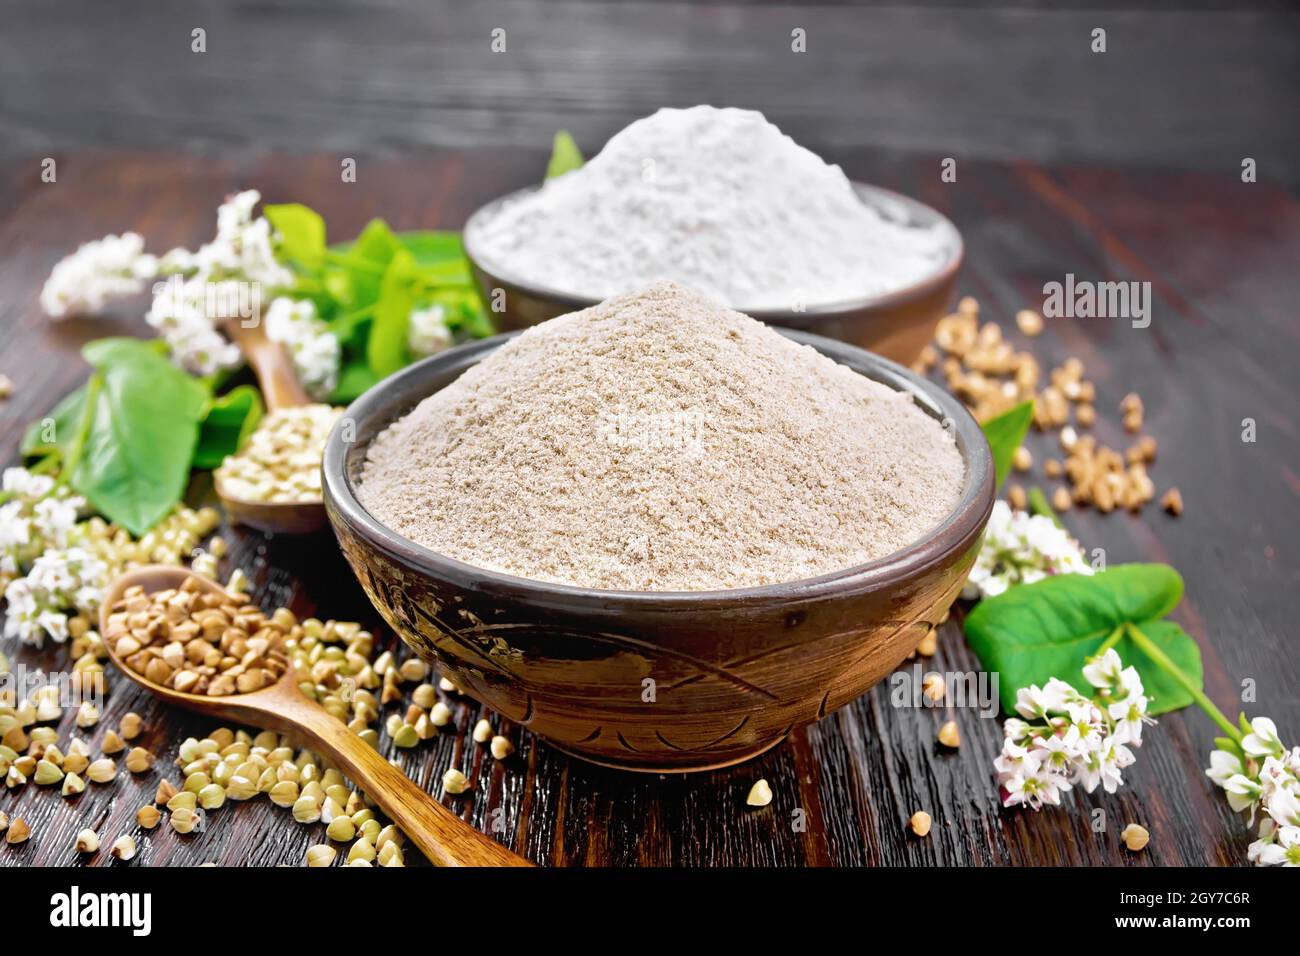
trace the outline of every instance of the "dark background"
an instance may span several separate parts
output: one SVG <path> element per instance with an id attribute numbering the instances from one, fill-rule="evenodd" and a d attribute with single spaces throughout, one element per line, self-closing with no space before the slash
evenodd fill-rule
<path id="1" fill-rule="evenodd" d="M 798 140 L 843 165 L 848 175 L 913 195 L 952 217 L 967 244 L 959 288 L 1046 368 L 1078 356 L 1098 388 L 1098 440 L 1125 448 L 1117 404 L 1129 389 L 1140 391 L 1160 453 L 1151 475 L 1161 489 L 1180 486 L 1188 508 L 1177 520 L 1150 506 L 1140 516 L 1071 510 L 1067 527 L 1111 561 L 1170 561 L 1186 578 L 1186 597 L 1174 615 L 1201 647 L 1207 694 L 1226 710 L 1273 717 L 1288 744 L 1300 737 L 1300 656 L 1294 650 L 1300 514 L 1299 346 L 1300 16 L 1283 5 L 1191 11 L 766 5 L 295 0 L 222 3 L 0 2 L 0 371 L 14 380 L 14 396 L 0 404 L 0 462 L 14 463 L 20 434 L 86 376 L 76 351 L 85 340 L 113 334 L 147 335 L 144 297 L 112 304 L 106 317 L 50 322 L 36 300 L 51 267 L 85 240 L 134 228 L 155 252 L 210 239 L 216 202 L 232 189 L 259 188 L 270 202 L 304 201 L 323 212 L 333 238 L 350 238 L 374 215 L 400 228 L 458 228 L 478 205 L 541 178 L 554 129 L 570 128 L 589 155 L 626 122 L 667 104 L 758 106 Z M 886 682 L 747 765 L 683 778 L 610 772 L 569 759 L 508 720 L 491 717 L 520 747 L 512 761 L 498 765 L 470 736 L 482 708 L 469 698 L 453 698 L 454 724 L 415 751 L 383 750 L 430 791 L 450 764 L 474 780 L 474 790 L 445 804 L 480 829 L 504 810 L 502 840 L 538 863 L 558 865 L 1244 865 L 1251 833 L 1203 774 L 1216 729 L 1196 708 L 1161 716 L 1118 793 L 1071 796 L 1063 810 L 1039 813 L 1001 809 L 990 763 L 1001 745 L 1000 723 L 962 711 L 897 709 Z M 0 846 L 0 866 L 82 862 L 71 847 L 77 829 L 93 824 L 107 841 L 128 830 L 187 734 L 210 733 L 212 722 L 172 711 L 116 681 L 95 740 L 129 709 L 143 714 L 156 768 L 68 802 L 36 786 L 0 794 L 0 809 L 31 823 L 35 837 L 21 848 Z M 379 623 L 332 544 L 223 529 L 231 548 L 221 570 L 245 569 L 261 604 Z M 137 833 L 141 854 L 132 864 L 296 865 L 323 834 L 261 800 L 226 808 L 207 834 Z M 1153 323 L 1146 331 L 1107 321 L 1052 321 L 1039 339 L 1024 339 L 1010 318 L 1065 275 L 1151 282 Z M 934 670 L 977 670 L 956 617 L 942 627 Z M 63 647 L 36 652 L 5 641 L 5 652 L 26 666 L 66 667 Z M 1125 851 L 1117 835 L 1126 822 L 1142 822 L 1153 838 L 1141 855 Z M 751 813 L 743 798 L 758 776 L 772 782 L 774 804 Z M 957 719 L 964 742 L 955 754 L 935 744 L 939 724 Z M 929 838 L 911 838 L 905 822 L 919 808 L 935 818 Z M 1053 435 L 1029 436 L 1036 461 L 1059 454 Z M 342 156 L 362 157 L 356 184 L 339 182 Z M 939 157 L 958 158 L 958 183 L 939 182 Z M 40 158 L 58 158 L 58 185 L 40 181 Z M 1109 53 L 1089 52 L 1092 27 L 1107 28 Z M 808 811 L 809 830 L 796 834 L 787 823 L 795 806 Z M 807 29 L 809 53 L 789 52 L 792 28 Z M 493 27 L 507 29 L 507 54 L 488 52 Z M 1260 183 L 1240 181 L 1244 156 L 1258 160 Z M 207 54 L 190 53 L 190 30 L 207 29 Z M 1259 442 L 1242 444 L 1241 421 L 1258 420 Z M 1258 702 L 1240 702 L 1245 679 L 1258 684 Z M 1050 487 L 1039 467 L 1023 481 Z M 1099 809 L 1109 829 L 1091 829 Z"/>
<path id="2" fill-rule="evenodd" d="M 561 127 L 570 129 L 589 154 L 626 123 L 661 106 L 707 103 L 759 108 L 796 139 L 835 158 L 853 146 L 952 156 L 1232 171 L 1246 155 L 1259 161 L 1260 177 L 1295 188 L 1300 182 L 1297 95 L 1300 91 L 1300 17 L 1289 4 L 1183 4 L 1173 8 L 1048 9 L 1048 4 L 925 5 L 603 2 L 492 2 L 461 0 L 146 0 L 139 2 L 3 0 L 0 48 L 0 158 L 96 147 L 184 149 L 225 156 L 252 151 L 383 153 L 418 147 L 541 147 Z M 488 38 L 495 27 L 506 29 L 507 53 L 491 53 Z M 190 30 L 207 29 L 207 54 L 190 52 Z M 790 31 L 805 28 L 809 52 L 791 53 Z M 1090 52 L 1090 31 L 1107 29 L 1107 53 Z"/>

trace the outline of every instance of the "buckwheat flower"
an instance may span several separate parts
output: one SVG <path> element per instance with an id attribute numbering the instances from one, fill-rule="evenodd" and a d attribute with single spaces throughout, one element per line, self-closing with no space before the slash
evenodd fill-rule
<path id="1" fill-rule="evenodd" d="M 1101 784 L 1106 793 L 1114 793 L 1123 782 L 1121 771 L 1134 763 L 1136 758 L 1127 746 L 1117 738 L 1112 736 L 1103 740 L 1099 748 L 1093 752 L 1100 760 L 1096 768 L 1099 772 Z"/>
<path id="2" fill-rule="evenodd" d="M 994 506 L 980 551 L 962 595 L 969 599 L 996 596 L 1015 584 L 1032 583 L 1054 574 L 1073 573 L 1091 575 L 1095 571 L 1087 562 L 1077 541 L 1048 517 L 1012 510 L 1005 501 L 996 501 Z"/>
<path id="3" fill-rule="evenodd" d="M 1037 772 L 1041 756 L 1036 752 L 1031 752 L 1028 747 L 1020 745 L 1009 736 L 1004 739 L 1002 751 L 994 761 L 994 765 L 1000 776 L 999 784 L 1015 776 L 1031 775 Z"/>
<path id="4" fill-rule="evenodd" d="M 5 469 L 0 483 L 4 492 L 34 499 L 43 497 L 53 489 L 55 483 L 52 477 L 44 475 L 33 474 L 23 467 L 10 467 Z"/>
<path id="5" fill-rule="evenodd" d="M 1027 688 L 1022 688 L 1017 691 L 1016 711 L 1023 717 L 1030 720 L 1043 719 L 1050 713 L 1062 711 L 1067 698 L 1062 689 L 1062 683 L 1050 681 L 1043 689 L 1034 684 Z"/>
<path id="6" fill-rule="evenodd" d="M 1288 788 L 1282 786 L 1277 788 L 1265 798 L 1265 809 L 1268 814 L 1279 827 L 1300 827 L 1300 798 Z"/>
<path id="7" fill-rule="evenodd" d="M 144 318 L 168 344 L 172 359 L 176 364 L 197 375 L 210 375 L 222 370 L 237 367 L 242 361 L 240 350 L 217 330 L 216 323 L 230 317 L 240 317 L 241 308 L 232 298 L 238 300 L 243 292 L 237 286 L 209 282 L 204 276 L 185 279 L 177 274 L 157 288 L 150 308 Z"/>
<path id="8" fill-rule="evenodd" d="M 1086 680 L 1094 687 L 1108 689 L 1120 684 L 1120 675 L 1124 668 L 1118 653 L 1111 647 L 1084 666 L 1082 672 Z"/>
<path id="9" fill-rule="evenodd" d="M 79 509 L 85 505 L 84 499 L 78 496 L 54 496 L 42 498 L 33 505 L 33 523 L 36 529 L 50 545 L 60 548 L 67 546 L 69 536 L 75 526 Z"/>
<path id="10" fill-rule="evenodd" d="M 297 377 L 307 392 L 315 399 L 326 399 L 337 384 L 341 358 L 341 347 L 338 339 L 329 329 L 328 325 L 317 317 L 315 306 L 311 299 L 296 300 L 286 297 L 278 297 L 272 301 L 265 316 L 267 338 L 283 345 L 292 359 Z"/>
<path id="11" fill-rule="evenodd" d="M 446 310 L 440 305 L 435 304 L 423 309 L 416 309 L 411 312 L 408 325 L 408 347 L 412 354 L 423 357 L 433 355 L 445 350 L 453 344 L 452 334 L 446 323 Z"/>
<path id="12" fill-rule="evenodd" d="M 6 611 L 4 634 L 6 638 L 17 637 L 23 642 L 40 646 L 45 638 L 37 619 L 43 610 L 39 605 L 30 583 L 24 577 L 9 581 L 5 589 Z"/>
<path id="13" fill-rule="evenodd" d="M 1004 737 L 1018 743 L 1022 742 L 1030 736 L 1032 732 L 1032 726 L 1025 721 L 1017 718 L 1009 718 L 1004 723 Z"/>
<path id="14" fill-rule="evenodd" d="M 85 244 L 55 265 L 40 294 L 41 307 L 53 318 L 97 313 L 110 299 L 142 292 L 145 283 L 157 273 L 157 259 L 143 252 L 143 240 L 137 233 L 127 232 L 120 236 L 112 235 Z"/>
<path id="15" fill-rule="evenodd" d="M 107 583 L 108 569 L 106 564 L 83 548 L 49 549 L 36 558 L 26 576 L 10 581 L 4 590 L 8 607 L 4 632 L 6 637 L 18 637 L 21 641 L 40 647 L 47 636 L 58 642 L 64 642 L 68 636 L 66 612 L 70 609 L 93 611 L 97 606 Z"/>
<path id="16" fill-rule="evenodd" d="M 1072 789 L 1069 780 L 1058 774 L 1046 771 L 1040 768 L 1033 772 L 1011 778 L 1002 786 L 1006 793 L 1003 804 L 1009 807 L 1019 805 L 1024 805 L 1036 810 L 1045 805 L 1059 806 L 1061 793 Z"/>
<path id="17" fill-rule="evenodd" d="M 253 212 L 261 196 L 256 190 L 246 190 L 227 197 L 226 201 L 217 210 L 217 236 L 197 251 L 193 258 L 193 267 L 201 274 L 217 278 L 233 276 L 271 288 L 292 286 L 294 279 L 293 274 L 276 260 L 274 253 L 273 234 L 269 221 L 262 217 L 254 218 Z"/>
<path id="18" fill-rule="evenodd" d="M 1109 732 L 1110 726 L 1100 708 L 1090 700 L 1069 701 L 1065 706 L 1065 714 L 1063 719 L 1059 718 L 1054 722 L 1060 730 L 1068 727 L 1076 732 L 1080 741 L 1080 747 L 1095 748 Z"/>
<path id="19" fill-rule="evenodd" d="M 1210 767 L 1204 772 L 1217 786 L 1224 787 L 1227 781 L 1234 776 L 1242 774 L 1243 770 L 1242 764 L 1237 756 L 1227 751 L 1217 749 L 1210 754 Z"/>
<path id="20" fill-rule="evenodd" d="M 1244 736 L 1241 742 L 1242 749 L 1247 755 L 1256 757 L 1275 756 L 1281 756 L 1284 749 L 1278 737 L 1275 723 L 1270 719 L 1263 717 L 1258 717 L 1250 722 L 1252 732 Z"/>
<path id="21" fill-rule="evenodd" d="M 1044 771 L 1059 774 L 1067 778 L 1073 774 L 1074 763 L 1081 753 L 1080 736 L 1077 729 L 1072 726 L 1062 734 L 1056 734 L 1038 737 L 1034 742 L 1035 752 L 1039 759 L 1039 766 Z"/>
<path id="22" fill-rule="evenodd" d="M 1248 851 L 1248 859 L 1257 865 L 1293 867 L 1300 866 L 1300 827 L 1292 826 L 1284 826 L 1271 833 L 1266 837 L 1252 843 Z"/>
<path id="23" fill-rule="evenodd" d="M 1124 667 L 1117 653 L 1110 649 L 1088 662 L 1084 672 L 1096 691 L 1089 699 L 1069 684 L 1051 677 L 1042 688 L 1035 685 L 1017 691 L 1017 716 L 1005 722 L 1003 749 L 994 763 L 1005 806 L 1025 805 L 1034 809 L 1059 802 L 1059 794 L 1078 785 L 1091 794 L 1098 786 L 1113 794 L 1123 782 L 1122 771 L 1136 761 L 1130 746 L 1141 746 L 1141 725 L 1155 722 L 1146 716 L 1147 703 L 1136 669 Z"/>
<path id="24" fill-rule="evenodd" d="M 24 501 L 14 500 L 0 506 L 0 584 L 17 575 L 32 541 L 31 519 L 26 513 L 27 507 Z"/>
<path id="25" fill-rule="evenodd" d="M 1231 776 L 1221 784 L 1226 793 L 1227 799 L 1231 808 L 1237 812 L 1249 811 L 1253 822 L 1255 810 L 1262 795 L 1262 786 L 1256 781 L 1242 772 Z"/>
<path id="26" fill-rule="evenodd" d="M 1293 777 L 1300 778 L 1300 745 L 1286 752 L 1280 761 Z"/>
<path id="27" fill-rule="evenodd" d="M 1116 738 L 1122 742 L 1140 746 L 1143 725 L 1155 723 L 1154 719 L 1147 716 L 1148 698 L 1140 693 L 1130 695 L 1124 699 L 1111 703 L 1107 709 L 1108 713 L 1114 724 Z"/>
<path id="28" fill-rule="evenodd" d="M 181 247 L 176 247 L 158 258 L 158 274 L 167 276 L 192 272 L 197 268 L 195 258 L 193 253 Z"/>
<path id="29" fill-rule="evenodd" d="M 1259 816 L 1257 839 L 1249 845 L 1248 860 L 1255 865 L 1300 866 L 1300 758 L 1300 748 L 1285 749 L 1279 741 L 1275 725 L 1268 718 L 1256 718 L 1250 723 L 1251 731 L 1240 740 L 1241 752 L 1235 753 L 1222 748 L 1212 751 L 1207 775 L 1224 790 L 1230 807 L 1235 811 L 1248 813 L 1248 823 L 1253 826 Z"/>

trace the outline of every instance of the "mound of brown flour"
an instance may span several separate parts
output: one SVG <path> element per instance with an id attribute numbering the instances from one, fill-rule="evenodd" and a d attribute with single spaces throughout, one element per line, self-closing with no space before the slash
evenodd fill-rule
<path id="1" fill-rule="evenodd" d="M 885 388 L 746 317 L 676 284 L 663 283 L 530 328 L 375 438 L 364 468 L 358 497 L 378 520 L 409 539 L 461 561 L 531 579 L 610 589 L 643 590 L 711 590 L 785 582 L 839 570 L 897 551 L 937 525 L 955 506 L 964 470 L 950 435 L 902 394 Z"/>

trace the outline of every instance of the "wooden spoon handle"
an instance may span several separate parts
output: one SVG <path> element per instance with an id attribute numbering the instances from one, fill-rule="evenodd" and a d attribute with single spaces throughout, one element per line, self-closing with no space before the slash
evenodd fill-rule
<path id="1" fill-rule="evenodd" d="M 364 790 L 433 864 L 441 866 L 532 866 L 529 862 L 483 834 L 457 817 L 323 709 L 295 694 L 287 701 L 282 696 L 276 707 L 281 718 L 288 717 L 297 728 L 311 738 L 314 746 L 329 756 L 349 778 Z"/>
<path id="2" fill-rule="evenodd" d="M 255 373 L 268 409 L 272 411 L 309 404 L 311 400 L 298 381 L 290 356 L 280 344 L 269 339 L 261 322 L 251 326 L 245 326 L 242 320 L 234 319 L 225 323 L 224 330 L 238 346 Z"/>

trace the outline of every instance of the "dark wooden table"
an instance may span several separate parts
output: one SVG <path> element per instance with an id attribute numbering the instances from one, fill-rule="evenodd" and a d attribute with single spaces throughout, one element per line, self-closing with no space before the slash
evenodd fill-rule
<path id="1" fill-rule="evenodd" d="M 1046 366 L 1077 354 L 1098 386 L 1102 439 L 1122 443 L 1116 407 L 1123 393 L 1136 388 L 1146 401 L 1148 429 L 1161 442 L 1155 482 L 1182 488 L 1188 511 L 1176 521 L 1151 507 L 1141 516 L 1070 513 L 1067 523 L 1088 547 L 1105 547 L 1109 561 L 1170 560 L 1186 577 L 1188 596 L 1176 615 L 1202 647 L 1208 692 L 1229 713 L 1238 709 L 1243 680 L 1254 682 L 1259 700 L 1246 709 L 1275 718 L 1286 741 L 1300 741 L 1300 669 L 1293 636 L 1298 580 L 1300 449 L 1295 422 L 1300 336 L 1300 202 L 1274 185 L 1241 183 L 1231 168 L 1221 176 L 963 163 L 957 185 L 940 183 L 937 160 L 848 153 L 836 156 L 853 176 L 914 194 L 950 214 L 966 235 L 968 258 L 961 284 L 1022 345 L 1010 319 L 1018 307 L 1040 303 L 1042 283 L 1065 277 L 1151 281 L 1154 321 L 1145 331 L 1109 320 L 1055 321 L 1030 347 Z M 943 712 L 894 708 L 884 684 L 749 765 L 685 777 L 628 775 L 584 765 L 507 725 L 520 750 L 510 762 L 498 764 L 468 737 L 481 709 L 466 699 L 456 709 L 455 725 L 418 749 L 393 753 L 413 778 L 430 789 L 453 762 L 470 774 L 474 790 L 446 803 L 480 829 L 498 821 L 501 840 L 537 862 L 552 865 L 806 865 L 1243 864 L 1250 835 L 1203 773 L 1215 728 L 1197 710 L 1167 715 L 1150 732 L 1118 795 L 1070 796 L 1064 809 L 1038 813 L 1000 810 L 990 764 L 1000 744 L 1000 721 L 955 712 L 964 740 L 959 752 L 943 752 L 934 741 Z M 144 234 L 154 251 L 208 239 L 222 194 L 249 185 L 274 201 L 304 201 L 324 212 L 335 239 L 353 236 L 372 215 L 402 227 L 458 227 L 478 203 L 537 178 L 546 158 L 537 152 L 444 152 L 360 160 L 358 183 L 340 184 L 337 155 L 278 156 L 225 161 L 156 154 L 59 155 L 57 184 L 42 184 L 36 161 L 6 166 L 0 196 L 0 369 L 17 383 L 16 395 L 0 406 L 0 458 L 12 461 L 21 430 L 85 377 L 76 347 L 90 337 L 145 332 L 142 301 L 118 304 L 105 319 L 51 323 L 38 310 L 37 294 L 53 263 L 82 241 L 131 228 Z M 36 836 L 20 849 L 0 845 L 0 865 L 75 863 L 72 834 L 87 824 L 109 839 L 134 830 L 133 813 L 149 798 L 184 736 L 208 733 L 214 724 L 160 706 L 118 679 L 94 741 L 128 709 L 143 714 L 158 767 L 110 788 L 90 787 L 75 804 L 36 786 L 0 794 L 0 810 L 27 818 Z M 223 572 L 243 567 L 263 604 L 367 622 L 390 642 L 330 540 L 274 540 L 230 528 Z M 296 865 L 323 833 L 261 799 L 219 810 L 206 833 L 182 837 L 164 827 L 143 837 L 137 864 Z M 963 672 L 979 667 L 954 621 L 944 626 L 932 669 Z M 55 669 L 66 665 L 57 646 L 40 653 L 4 642 L 13 662 Z M 1141 856 L 1122 850 L 1117 832 L 1130 820 L 1145 824 L 1153 838 Z M 746 808 L 743 797 L 759 776 L 770 780 L 776 800 L 762 811 Z M 926 840 L 906 834 L 905 821 L 918 808 L 932 813 L 935 827 Z M 1257 421 L 1258 442 L 1241 442 L 1244 418 Z M 807 828 L 792 827 L 796 808 L 803 809 Z M 1106 830 L 1094 831 L 1097 808 L 1105 813 Z"/>

